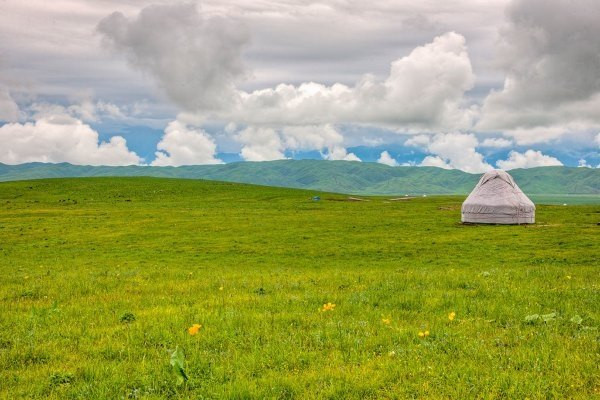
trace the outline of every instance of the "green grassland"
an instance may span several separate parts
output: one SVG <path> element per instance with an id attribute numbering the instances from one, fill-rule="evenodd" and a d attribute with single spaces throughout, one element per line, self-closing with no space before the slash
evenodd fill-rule
<path id="1" fill-rule="evenodd" d="M 0 183 L 0 398 L 76 399 L 163 398 L 320 398 L 343 399 L 388 398 L 474 398 L 587 399 L 600 396 L 600 205 L 538 206 L 535 226 L 480 226 L 459 224 L 461 196 L 438 196 L 397 201 L 382 197 L 350 202 L 347 196 L 320 193 L 321 201 L 310 200 L 316 192 L 205 181 L 149 178 L 80 178 Z M 169 358 L 175 347 L 183 351 L 188 380 L 181 384 Z M 189 326 L 202 324 L 197 335 L 188 334 Z M 337 305 L 331 311 L 320 311 L 328 301 Z"/>

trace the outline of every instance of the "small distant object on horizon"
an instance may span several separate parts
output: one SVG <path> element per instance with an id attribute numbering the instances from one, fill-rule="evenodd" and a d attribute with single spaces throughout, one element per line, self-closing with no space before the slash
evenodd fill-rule
<path id="1" fill-rule="evenodd" d="M 319 201 L 321 200 L 320 196 L 313 196 L 312 199 L 314 201 Z"/>
<path id="2" fill-rule="evenodd" d="M 567 203 L 563 203 L 563 206 L 567 206 Z"/>
<path id="3" fill-rule="evenodd" d="M 427 195 L 425 194 L 423 194 L 422 197 L 427 197 Z"/>
<path id="4" fill-rule="evenodd" d="M 520 189 L 510 174 L 502 170 L 494 170 L 485 173 L 480 179 L 477 185 L 469 195 L 462 205 L 461 210 L 461 222 L 466 223 L 499 224 L 531 224 L 535 223 L 535 205 Z"/>

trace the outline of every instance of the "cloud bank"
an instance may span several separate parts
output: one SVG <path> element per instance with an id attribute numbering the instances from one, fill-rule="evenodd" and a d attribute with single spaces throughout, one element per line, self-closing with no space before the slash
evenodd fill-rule
<path id="1" fill-rule="evenodd" d="M 508 24 L 500 31 L 499 63 L 505 74 L 504 87 L 500 90 L 492 91 L 483 103 L 481 118 L 475 129 L 488 130 L 504 130 L 506 134 L 523 144 L 549 141 L 560 137 L 565 134 L 574 134 L 600 126 L 600 81 L 599 77 L 600 65 L 600 25 L 597 20 L 600 13 L 600 2 L 593 0 L 583 0 L 575 3 L 562 0 L 514 0 L 507 8 Z"/>
<path id="2" fill-rule="evenodd" d="M 21 123 L 9 123 L 0 127 L 0 162 L 7 164 L 16 164 L 30 162 L 46 162 L 53 163 L 66 162 L 83 165 L 125 165 L 138 164 L 142 161 L 135 152 L 130 151 L 124 138 L 120 136 L 114 136 L 107 142 L 99 142 L 98 133 L 85 123 L 68 115 L 55 115 L 53 116 L 41 116 L 33 122 Z"/>
<path id="3" fill-rule="evenodd" d="M 502 0 L 487 2 L 485 10 L 479 2 L 468 0 L 453 2 L 450 6 L 404 1 L 363 4 L 331 1 L 303 4 L 267 0 L 254 4 L 235 1 L 204 1 L 201 9 L 195 2 L 127 3 L 108 0 L 80 7 L 74 0 L 66 0 L 53 9 L 52 20 L 59 21 L 60 29 L 47 29 L 48 12 L 40 0 L 32 0 L 29 6 L 10 0 L 0 18 L 0 38 L 12 38 L 7 48 L 8 60 L 18 60 L 9 68 L 0 64 L 0 119 L 15 136 L 19 126 L 28 128 L 31 146 L 48 147 L 48 137 L 36 126 L 70 120 L 65 126 L 86 142 L 115 152 L 114 162 L 131 162 L 130 151 L 120 137 L 106 143 L 94 141 L 81 125 L 93 130 L 106 121 L 149 121 L 138 117 L 139 104 L 169 111 L 155 124 L 165 131 L 157 146 L 153 165 L 180 165 L 222 162 L 216 154 L 235 151 L 245 160 L 274 160 L 309 152 L 325 159 L 361 160 L 348 147 L 397 145 L 408 135 L 415 135 L 406 143 L 427 153 L 421 164 L 479 172 L 490 169 L 500 153 L 504 159 L 494 165 L 512 168 L 552 164 L 567 154 L 566 162 L 585 157 L 597 165 L 600 122 L 599 35 L 600 2 L 584 0 L 574 3 L 561 0 Z M 5 158 L 12 154 L 13 159 L 75 159 L 68 151 L 46 154 L 24 151 L 15 137 L 3 142 Z M 43 75 L 33 67 L 42 59 L 47 67 L 46 80 L 22 82 L 20 71 Z M 407 160 L 392 146 L 398 158 L 378 148 L 378 162 L 391 164 Z M 19 35 L 23 15 L 36 20 L 25 35 Z M 67 96 L 54 104 L 36 98 L 35 90 L 53 99 Z M 96 96 L 100 93 L 121 93 L 121 102 Z M 558 152 L 555 148 L 578 145 L 581 149 Z M 95 41 L 102 41 L 109 51 L 99 52 Z M 476 7 L 477 17 L 466 17 Z M 155 85 L 164 96 L 150 90 Z M 505 16 L 499 11 L 507 5 Z"/>
<path id="4" fill-rule="evenodd" d="M 17 121 L 19 116 L 19 108 L 15 101 L 12 98 L 8 90 L 0 85 L 0 121 L 4 121 L 13 122 Z"/>
<path id="5" fill-rule="evenodd" d="M 522 153 L 511 151 L 507 160 L 501 160 L 497 162 L 498 167 L 508 170 L 519 168 L 529 168 L 543 166 L 559 166 L 563 165 L 559 160 L 553 157 L 542 154 L 540 151 L 528 150 L 526 152 Z"/>

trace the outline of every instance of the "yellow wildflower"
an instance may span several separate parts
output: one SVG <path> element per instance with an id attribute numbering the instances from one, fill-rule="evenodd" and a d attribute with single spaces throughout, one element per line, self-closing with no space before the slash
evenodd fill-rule
<path id="1" fill-rule="evenodd" d="M 389 357 L 395 357 L 396 353 L 396 352 L 392 350 L 393 351 L 391 351 L 388 353 Z"/>
<path id="2" fill-rule="evenodd" d="M 390 325 L 391 323 L 391 318 L 383 318 L 382 321 L 382 323 L 386 325 Z"/>
<path id="3" fill-rule="evenodd" d="M 456 315 L 456 314 L 454 311 L 450 313 L 449 313 L 448 318 L 451 322 L 452 321 L 455 319 Z"/>
<path id="4" fill-rule="evenodd" d="M 419 333 L 418 331 L 418 335 L 421 339 L 422 338 L 425 336 L 424 332 L 420 331 Z"/>
<path id="5" fill-rule="evenodd" d="M 572 278 L 569 274 L 568 276 L 567 274 L 566 279 L 570 280 Z"/>
<path id="6" fill-rule="evenodd" d="M 330 303 L 323 304 L 322 312 L 328 311 L 332 311 L 336 306 L 336 305 L 329 302 Z"/>
<path id="7" fill-rule="evenodd" d="M 193 336 L 194 335 L 196 335 L 201 327 L 203 326 L 199 324 L 193 324 L 192 326 L 188 328 L 188 333 Z"/>
<path id="8" fill-rule="evenodd" d="M 224 287 L 223 289 L 223 286 L 220 286 L 219 289 L 219 291 L 223 291 Z"/>
<path id="9" fill-rule="evenodd" d="M 427 330 L 423 332 L 425 337 L 429 336 L 429 331 Z"/>

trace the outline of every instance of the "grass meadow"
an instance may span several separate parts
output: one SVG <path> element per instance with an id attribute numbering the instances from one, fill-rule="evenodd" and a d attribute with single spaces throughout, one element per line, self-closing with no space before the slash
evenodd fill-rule
<path id="1" fill-rule="evenodd" d="M 203 181 L 148 178 L 81 178 L 0 183 L 0 398 L 13 399 L 214 399 L 295 398 L 356 399 L 383 398 L 588 399 L 600 396 L 600 205 L 538 206 L 535 226 L 477 226 L 460 224 L 461 197 L 431 197 L 397 201 L 384 197 L 348 202 L 348 196 L 320 193 L 321 201 L 311 201 L 315 192 Z"/>

